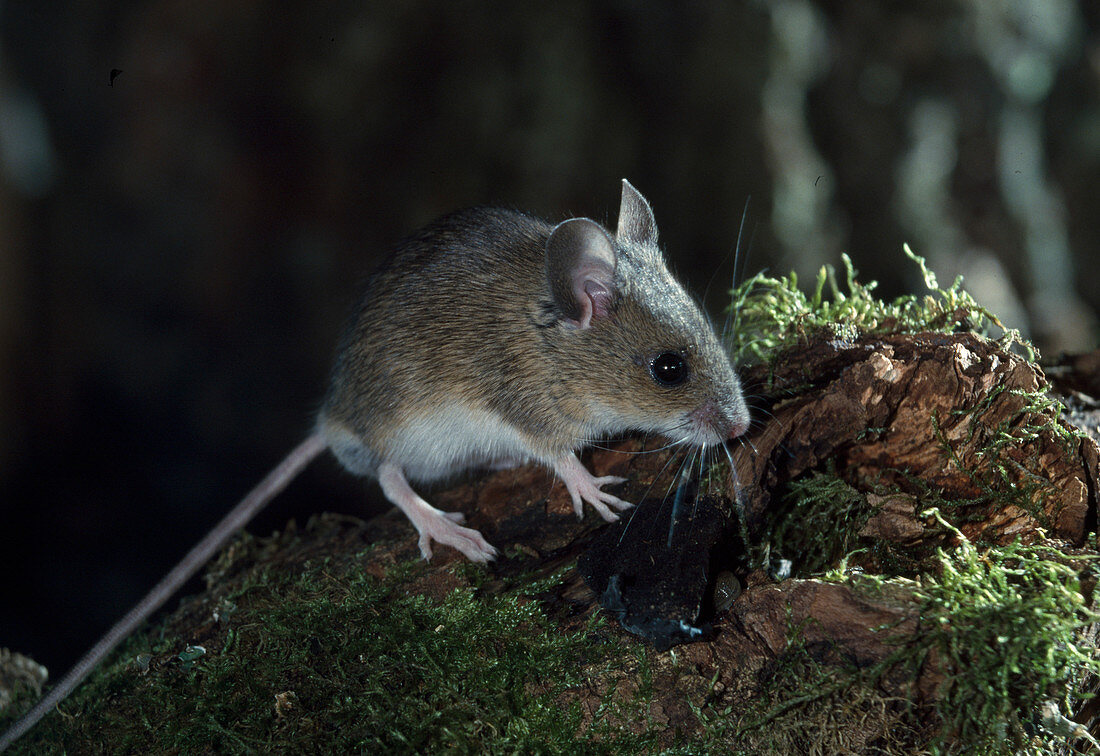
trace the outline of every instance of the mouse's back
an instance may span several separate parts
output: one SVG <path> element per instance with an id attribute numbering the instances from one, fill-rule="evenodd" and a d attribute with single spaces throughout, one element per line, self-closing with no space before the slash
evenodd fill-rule
<path id="1" fill-rule="evenodd" d="M 533 458 L 548 464 L 601 436 L 633 429 L 656 432 L 690 444 L 717 444 L 744 431 L 748 417 L 737 378 L 705 316 L 670 274 L 657 244 L 656 224 L 647 201 L 625 180 L 618 229 L 614 236 L 593 221 L 575 218 L 555 226 L 509 209 L 477 208 L 446 216 L 408 239 L 370 280 L 360 306 L 343 339 L 319 422 L 334 452 L 350 470 L 370 475 L 384 459 L 400 465 L 411 479 L 431 479 L 465 467 L 506 458 Z"/>
<path id="2" fill-rule="evenodd" d="M 322 414 L 322 422 L 336 421 L 375 448 L 383 447 L 391 429 L 407 424 L 410 416 L 459 403 L 477 407 L 499 402 L 499 392 L 507 386 L 534 385 L 538 365 L 532 364 L 531 316 L 545 292 L 545 247 L 553 226 L 529 215 L 501 208 L 473 208 L 446 215 L 405 240 L 368 281 L 358 307 L 341 340 Z"/>

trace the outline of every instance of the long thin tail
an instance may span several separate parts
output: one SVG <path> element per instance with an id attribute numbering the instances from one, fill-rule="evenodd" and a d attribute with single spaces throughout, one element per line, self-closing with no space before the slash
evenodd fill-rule
<path id="1" fill-rule="evenodd" d="M 326 448 L 325 440 L 315 432 L 299 445 L 209 532 L 153 589 L 105 634 L 35 706 L 0 737 L 0 753 L 28 731 L 50 710 L 66 697 L 118 644 L 132 633 L 154 612 L 175 593 L 241 528 L 248 523 L 267 502 L 284 489 L 297 474 Z"/>

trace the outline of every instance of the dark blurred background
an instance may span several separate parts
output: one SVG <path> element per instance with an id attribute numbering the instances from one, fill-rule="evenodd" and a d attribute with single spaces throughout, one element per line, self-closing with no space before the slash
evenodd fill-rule
<path id="1" fill-rule="evenodd" d="M 624 175 L 651 200 L 672 264 L 717 315 L 728 292 L 739 223 L 748 204 L 742 255 L 747 272 L 798 270 L 804 281 L 845 250 L 887 296 L 920 289 L 920 279 L 899 248 L 908 241 L 948 282 L 961 273 L 976 296 L 1051 353 L 1096 348 L 1100 254 L 1100 3 L 1061 0 L 888 2 L 558 2 L 539 9 L 515 3 L 224 2 L 220 0 L 68 3 L 40 0 L 0 3 L 0 617 L 0 644 L 36 657 L 58 675 L 305 434 L 323 392 L 336 338 L 362 274 L 402 236 L 445 211 L 477 203 L 503 203 L 559 220 L 577 213 L 614 223 Z M 327 459 L 307 471 L 252 527 L 259 534 L 323 510 L 367 514 L 373 489 Z"/>

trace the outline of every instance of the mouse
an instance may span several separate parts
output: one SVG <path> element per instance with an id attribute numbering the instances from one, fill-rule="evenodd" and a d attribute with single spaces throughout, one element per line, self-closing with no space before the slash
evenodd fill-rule
<path id="1" fill-rule="evenodd" d="M 515 210 L 481 206 L 449 214 L 408 237 L 372 275 L 340 339 L 326 392 L 312 432 L 202 539 L 132 610 L 110 629 L 48 694 L 0 738 L 0 751 L 28 730 L 176 591 L 304 467 L 328 449 L 351 474 L 376 479 L 387 499 L 404 513 L 417 532 L 420 555 L 430 561 L 434 543 L 453 548 L 475 563 L 487 563 L 500 553 L 478 530 L 465 526 L 462 514 L 436 509 L 413 488 L 443 481 L 470 469 L 536 463 L 547 467 L 567 488 L 575 514 L 583 518 L 585 503 L 609 523 L 632 505 L 607 489 L 626 481 L 616 476 L 595 477 L 579 460 L 577 451 L 603 438 L 633 431 L 660 435 L 686 447 L 715 447 L 746 433 L 750 418 L 737 374 L 708 318 L 668 269 L 650 203 L 624 178 L 615 232 L 588 218 L 573 218 L 554 224 Z"/>

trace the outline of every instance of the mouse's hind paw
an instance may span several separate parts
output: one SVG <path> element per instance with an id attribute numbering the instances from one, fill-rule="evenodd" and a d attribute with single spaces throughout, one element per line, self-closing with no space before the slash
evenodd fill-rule
<path id="1" fill-rule="evenodd" d="M 494 559 L 498 552 L 478 531 L 461 525 L 465 517 L 460 513 L 449 513 L 436 509 L 412 490 L 402 470 L 392 463 L 384 463 L 379 466 L 378 473 L 379 482 L 387 498 L 404 512 L 419 533 L 418 543 L 422 556 L 429 561 L 432 556 L 431 541 L 454 547 L 472 561 L 484 563 Z"/>
<path id="2" fill-rule="evenodd" d="M 482 563 L 495 559 L 498 553 L 496 548 L 487 542 L 479 531 L 459 525 L 457 520 L 450 516 L 458 513 L 445 513 L 439 510 L 434 510 L 441 516 L 425 518 L 421 523 L 413 522 L 419 533 L 418 545 L 424 559 L 430 561 L 432 554 L 431 546 L 432 540 L 455 548 L 472 561 Z"/>

